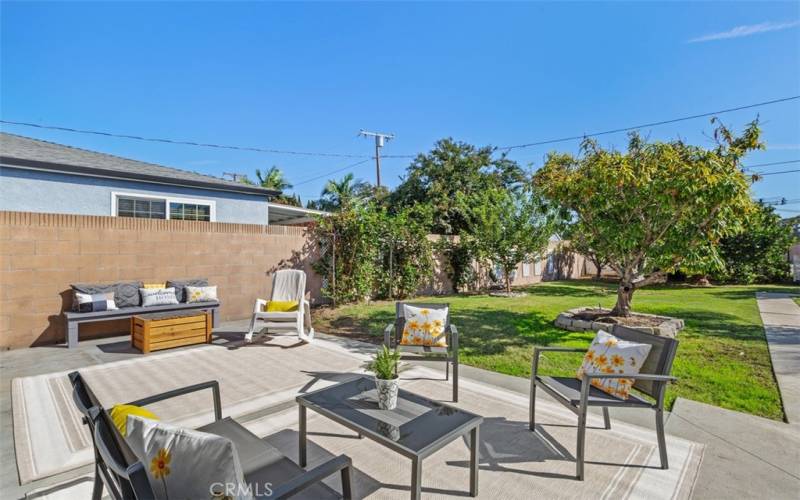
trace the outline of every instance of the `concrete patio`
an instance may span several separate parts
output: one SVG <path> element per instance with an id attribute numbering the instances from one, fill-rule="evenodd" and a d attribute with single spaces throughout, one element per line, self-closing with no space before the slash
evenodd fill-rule
<path id="1" fill-rule="evenodd" d="M 707 445 L 693 494 L 694 498 L 795 498 L 800 485 L 800 438 L 794 426 L 706 405 L 679 398 L 667 419 L 667 434 Z M 74 369 L 141 357 L 139 352 L 131 349 L 127 336 L 81 341 L 78 348 L 72 349 L 56 346 L 16 350 L 0 353 L 0 379 L 2 383 L 0 425 L 0 490 L 3 498 L 21 498 L 29 491 L 93 472 L 89 466 L 19 486 L 13 438 L 10 383 L 13 378 Z M 527 380 L 462 365 L 462 376 L 527 396 L 529 385 Z M 612 422 L 620 421 L 651 429 L 654 425 L 651 413 L 622 409 L 612 412 Z M 239 342 L 248 322 L 227 322 L 215 331 L 215 344 Z M 244 420 L 262 418 L 274 412 L 284 411 L 295 404 L 291 402 L 248 415 Z M 373 346 L 335 337 L 337 341 L 356 351 L 368 352 Z M 432 368 L 441 369 L 440 365 L 431 363 Z M 333 338 L 319 333 L 321 339 Z M 565 425 L 576 425 L 571 421 Z"/>

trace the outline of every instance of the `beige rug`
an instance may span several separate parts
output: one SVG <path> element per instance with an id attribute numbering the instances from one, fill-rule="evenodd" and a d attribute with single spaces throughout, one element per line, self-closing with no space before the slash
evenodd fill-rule
<path id="1" fill-rule="evenodd" d="M 667 438 L 671 468 L 667 471 L 658 469 L 658 454 L 653 431 L 613 421 L 611 430 L 590 429 L 587 434 L 586 481 L 574 481 L 575 415 L 560 406 L 541 399 L 536 406 L 540 431 L 534 434 L 527 430 L 527 397 L 462 377 L 460 406 L 485 417 L 481 430 L 480 498 L 506 499 L 527 498 L 689 498 L 702 457 L 703 446 L 671 436 Z M 213 378 L 220 381 L 224 415 L 246 415 L 284 403 L 286 409 L 258 418 L 242 421 L 250 430 L 282 449 L 288 456 L 297 459 L 297 410 L 291 403 L 297 393 L 322 388 L 359 372 L 365 355 L 351 353 L 337 343 L 319 339 L 312 344 L 291 348 L 255 346 L 232 350 L 214 345 L 106 364 L 81 370 L 105 406 Z M 91 463 L 90 440 L 72 404 L 65 372 L 13 380 L 12 386 L 15 442 L 20 475 L 24 483 Z M 343 452 L 352 458 L 356 469 L 354 487 L 358 498 L 408 498 L 410 483 L 410 461 L 367 439 L 355 439 L 353 433 L 309 411 L 310 466 Z M 423 495 L 430 498 L 468 496 L 468 445 L 458 439 L 423 462 Z M 162 418 L 194 427 L 212 419 L 210 395 L 201 393 L 152 408 Z M 402 373 L 401 387 L 437 399 L 449 401 L 452 389 L 439 372 L 417 367 Z M 589 425 L 600 428 L 602 419 L 591 415 Z M 331 486 L 339 489 L 338 479 L 332 479 Z"/>
<path id="2" fill-rule="evenodd" d="M 459 406 L 484 416 L 480 434 L 479 498 L 502 500 L 540 498 L 624 498 L 671 499 L 690 498 L 702 457 L 704 445 L 667 435 L 670 470 L 660 470 L 655 432 L 613 421 L 611 430 L 602 429 L 602 417 L 590 415 L 587 436 L 585 481 L 575 481 L 576 416 L 561 406 L 545 401 L 537 401 L 538 433 L 528 431 L 528 402 L 527 397 L 463 378 Z M 345 454 L 351 457 L 355 466 L 354 493 L 355 498 L 394 499 L 409 498 L 411 465 L 409 460 L 367 439 L 355 439 L 353 432 L 309 410 L 309 467 L 336 455 Z M 469 497 L 469 442 L 460 438 L 423 461 L 422 497 L 431 498 Z M 251 431 L 262 436 L 297 461 L 297 411 L 292 409 L 245 424 Z M 435 381 L 442 374 L 423 368 L 415 368 L 403 374 L 402 388 L 447 402 L 452 394 L 448 384 Z M 329 485 L 340 491 L 339 478 L 332 478 Z"/>
<path id="3" fill-rule="evenodd" d="M 359 369 L 366 356 L 353 354 L 334 342 L 319 340 L 309 345 L 297 344 L 296 338 L 277 336 L 264 343 L 255 343 L 236 349 L 213 345 L 208 345 L 186 350 L 161 353 L 85 368 L 80 371 L 105 408 L 176 388 L 211 380 L 219 381 L 224 416 L 240 416 L 293 400 L 298 392 L 322 388 Z M 73 402 L 67 371 L 30 377 L 19 378 L 12 380 L 12 399 L 15 449 L 21 485 L 93 462 L 92 441 Z M 210 390 L 201 392 L 149 406 L 153 412 L 163 419 L 194 427 L 213 421 L 213 408 Z"/>

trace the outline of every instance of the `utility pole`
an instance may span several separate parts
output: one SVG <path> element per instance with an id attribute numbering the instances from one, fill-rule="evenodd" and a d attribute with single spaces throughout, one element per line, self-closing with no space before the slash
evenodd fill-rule
<path id="1" fill-rule="evenodd" d="M 380 149 L 384 146 L 385 142 L 394 138 L 394 134 L 388 133 L 372 132 L 361 129 L 358 136 L 374 137 L 375 141 L 376 178 L 376 186 L 381 187 L 380 158 Z"/>

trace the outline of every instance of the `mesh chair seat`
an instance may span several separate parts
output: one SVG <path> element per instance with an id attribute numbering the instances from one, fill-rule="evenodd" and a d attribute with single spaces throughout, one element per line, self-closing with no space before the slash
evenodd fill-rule
<path id="1" fill-rule="evenodd" d="M 556 392 L 573 406 L 578 406 L 580 402 L 581 390 L 582 382 L 576 378 L 564 377 L 536 376 L 541 385 L 549 388 Z M 630 393 L 628 399 L 623 399 L 600 390 L 595 387 L 591 386 L 589 390 L 589 394 L 587 404 L 590 406 L 623 406 L 625 407 L 636 406 L 652 407 L 653 405 L 644 399 L 634 393 Z"/>
<path id="2" fill-rule="evenodd" d="M 448 355 L 448 347 L 429 346 L 409 345 L 398 344 L 397 347 L 398 350 L 405 353 L 422 354 L 435 354 Z"/>

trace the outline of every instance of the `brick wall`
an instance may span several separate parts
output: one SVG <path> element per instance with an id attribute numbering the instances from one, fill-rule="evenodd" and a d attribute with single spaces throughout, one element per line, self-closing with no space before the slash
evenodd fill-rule
<path id="1" fill-rule="evenodd" d="M 33 213 L 0 211 L 0 349 L 64 342 L 65 334 L 62 312 L 71 306 L 70 284 L 78 282 L 109 282 L 127 280 L 157 282 L 180 278 L 205 277 L 218 288 L 222 320 L 249 317 L 255 298 L 266 296 L 271 288 L 270 274 L 278 268 L 300 268 L 306 270 L 312 300 L 319 299 L 320 279 L 308 266 L 309 245 L 302 227 L 275 226 Z M 114 333 L 127 332 L 128 321 L 81 325 L 80 339 Z"/>

